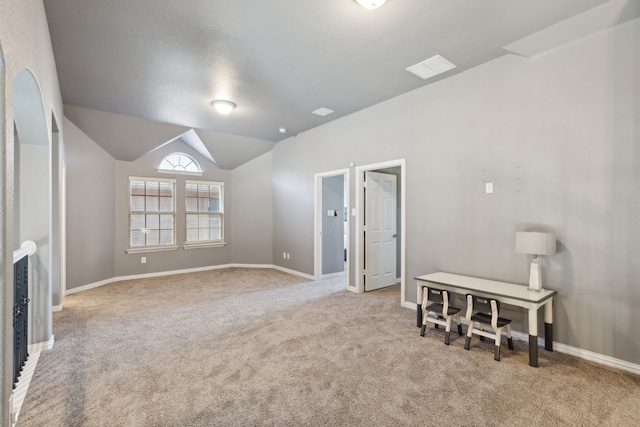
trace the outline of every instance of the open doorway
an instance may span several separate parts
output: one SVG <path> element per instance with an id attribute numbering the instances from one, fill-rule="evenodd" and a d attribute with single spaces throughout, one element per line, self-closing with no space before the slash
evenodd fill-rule
<path id="1" fill-rule="evenodd" d="M 406 170 L 404 159 L 356 167 L 356 245 L 355 249 L 356 269 L 355 275 L 357 292 L 362 292 L 395 286 L 399 282 L 401 304 L 405 304 L 406 273 L 405 250 L 405 210 L 406 201 L 405 178 Z"/>
<path id="2" fill-rule="evenodd" d="M 344 169 L 315 174 L 315 250 L 314 273 L 316 280 L 343 275 L 345 279 L 347 288 L 349 285 L 349 257 L 350 226 L 349 203 L 350 198 L 349 187 L 349 169 Z"/>

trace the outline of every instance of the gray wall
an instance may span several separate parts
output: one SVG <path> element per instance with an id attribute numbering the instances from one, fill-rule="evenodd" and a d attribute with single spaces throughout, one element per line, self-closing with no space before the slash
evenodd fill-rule
<path id="1" fill-rule="evenodd" d="M 115 212 L 115 276 L 126 276 L 227 264 L 231 262 L 231 248 L 233 244 L 233 227 L 234 219 L 233 204 L 228 197 L 234 194 L 230 171 L 219 169 L 181 140 L 177 140 L 145 155 L 134 162 L 116 161 Z M 172 251 L 127 254 L 128 240 L 129 183 L 129 176 L 176 178 L 176 231 L 178 250 Z M 186 179 L 224 182 L 224 233 L 227 246 L 184 250 L 183 246 L 185 239 L 185 215 L 184 192 Z M 162 159 L 173 152 L 184 152 L 195 158 L 205 173 L 200 177 L 161 173 L 156 171 Z M 146 257 L 146 264 L 141 264 L 141 257 Z"/>
<path id="2" fill-rule="evenodd" d="M 116 163 L 114 159 L 70 121 L 66 117 L 64 121 L 65 137 L 65 161 L 67 169 L 67 227 L 66 231 L 67 263 L 67 290 L 115 277 L 115 224 L 114 220 L 115 190 L 115 177 Z"/>
<path id="3" fill-rule="evenodd" d="M 322 217 L 322 274 L 330 274 L 344 271 L 344 231 L 345 229 L 344 210 L 345 203 L 344 198 L 344 174 L 339 176 L 325 177 L 322 180 L 322 207 L 321 211 Z M 327 216 L 327 210 L 337 210 L 337 216 Z"/>
<path id="4" fill-rule="evenodd" d="M 640 327 L 635 307 L 640 306 L 640 266 L 634 256 L 640 252 L 640 197 L 640 161 L 638 148 L 640 95 L 640 25 L 637 20 L 533 58 L 507 56 L 278 143 L 274 151 L 274 253 L 292 252 L 291 268 L 313 274 L 313 173 L 347 167 L 350 161 L 360 165 L 406 157 L 407 219 L 407 300 L 416 302 L 414 277 L 437 270 L 526 284 L 531 258 L 514 252 L 515 231 L 535 229 L 553 231 L 558 235 L 558 254 L 542 259 L 544 285 L 560 292 L 555 306 L 556 338 L 561 343 L 640 364 L 640 341 L 632 338 Z M 522 312 L 510 313 L 521 331 L 527 320 Z M 484 181 L 493 181 L 496 192 L 484 195 Z M 286 264 L 276 256 L 277 264 Z"/>
<path id="5" fill-rule="evenodd" d="M 30 306 L 28 339 L 30 344 L 46 342 L 50 339 L 52 328 L 50 316 L 51 310 L 50 272 L 49 257 L 50 253 L 49 216 L 49 177 L 50 147 L 46 145 L 37 145 L 22 143 L 20 147 L 20 196 L 20 242 L 27 240 L 34 241 L 38 247 L 35 254 L 29 258 L 29 296 L 31 300 Z"/>
<path id="6" fill-rule="evenodd" d="M 234 191 L 228 195 L 233 207 L 233 245 L 231 245 L 231 259 L 232 263 L 251 264 L 265 264 L 269 265 L 273 263 L 273 203 L 272 180 L 272 153 L 269 152 L 231 171 Z"/>

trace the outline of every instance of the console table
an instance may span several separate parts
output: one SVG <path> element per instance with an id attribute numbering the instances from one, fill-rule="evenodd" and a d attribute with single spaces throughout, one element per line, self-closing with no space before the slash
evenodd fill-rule
<path id="1" fill-rule="evenodd" d="M 538 309 L 544 306 L 545 336 L 545 350 L 553 351 L 553 316 L 552 312 L 553 298 L 558 292 L 546 289 L 538 292 L 528 290 L 527 286 L 440 272 L 415 277 L 417 284 L 417 299 L 418 303 L 417 312 L 417 325 L 421 327 L 422 319 L 422 312 L 421 307 L 423 296 L 423 287 L 429 286 L 455 293 L 464 294 L 470 293 L 498 300 L 503 303 L 528 309 L 529 347 L 529 366 L 538 367 Z"/>

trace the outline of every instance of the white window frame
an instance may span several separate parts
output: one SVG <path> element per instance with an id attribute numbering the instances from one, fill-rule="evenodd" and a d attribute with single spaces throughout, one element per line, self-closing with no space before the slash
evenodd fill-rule
<path id="1" fill-rule="evenodd" d="M 185 180 L 184 190 L 185 190 L 184 198 L 185 208 L 185 238 L 184 249 L 208 248 L 215 247 L 221 247 L 226 245 L 224 238 L 224 230 L 225 226 L 224 215 L 224 197 L 225 193 L 224 188 L 224 182 L 193 180 Z M 215 213 L 220 216 L 220 239 L 214 240 L 208 240 L 188 241 L 188 227 L 189 215 L 196 215 Z M 201 210 L 189 210 L 187 206 L 187 185 L 206 185 L 219 187 L 220 196 L 219 199 L 219 211 Z"/>
<path id="2" fill-rule="evenodd" d="M 166 173 L 183 175 L 198 176 L 202 176 L 203 174 L 202 168 L 195 158 L 185 153 L 181 152 L 174 152 L 164 157 L 160 163 L 160 166 L 156 170 L 160 173 Z M 171 164 L 168 158 L 176 155 L 181 156 L 190 160 L 196 167 L 197 171 L 176 170 L 176 168 L 180 165 L 176 165 L 171 169 L 160 168 L 161 165 L 166 161 Z"/>
<path id="3" fill-rule="evenodd" d="M 128 194 L 129 198 L 128 221 L 128 239 L 126 252 L 129 254 L 134 253 L 154 252 L 175 250 L 179 249 L 176 243 L 177 238 L 176 231 L 176 179 L 170 179 L 147 177 L 142 177 L 130 176 L 128 181 L 129 185 Z M 150 214 L 166 215 L 171 214 L 173 222 L 173 240 L 172 244 L 140 246 L 131 246 L 132 222 L 132 215 L 152 215 Z M 131 182 L 144 182 L 146 187 L 147 183 L 151 182 L 166 183 L 171 184 L 172 188 L 172 211 L 151 211 L 147 210 L 139 211 L 132 211 L 131 206 L 132 191 Z"/>

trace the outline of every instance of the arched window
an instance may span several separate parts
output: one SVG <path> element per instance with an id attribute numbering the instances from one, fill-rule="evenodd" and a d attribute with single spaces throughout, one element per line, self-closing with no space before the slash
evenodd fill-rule
<path id="1" fill-rule="evenodd" d="M 167 155 L 162 161 L 158 167 L 158 171 L 162 171 L 196 173 L 201 174 L 202 170 L 200 166 L 194 158 L 184 153 L 177 152 Z"/>

